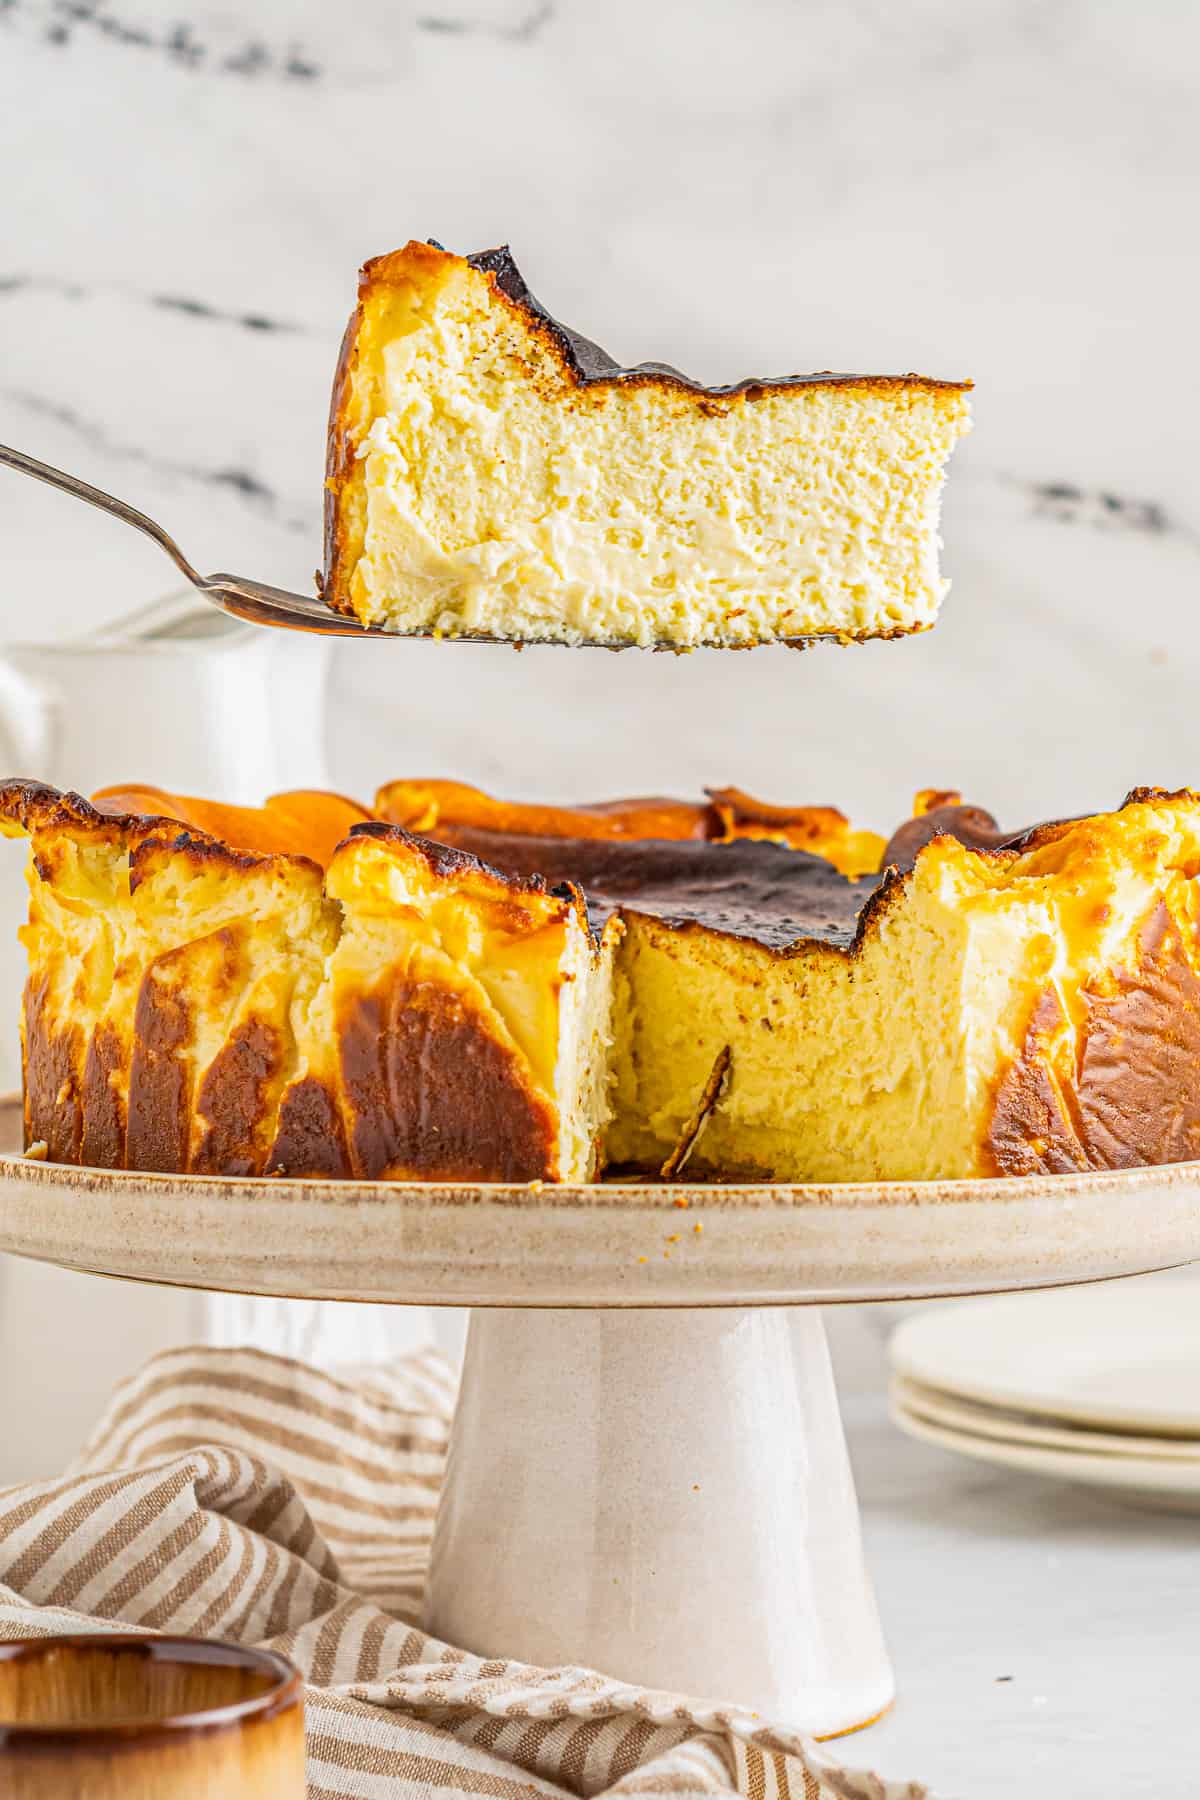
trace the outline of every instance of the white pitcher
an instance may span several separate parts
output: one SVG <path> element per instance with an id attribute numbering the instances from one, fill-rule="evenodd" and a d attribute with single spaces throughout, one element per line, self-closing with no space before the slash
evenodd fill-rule
<path id="1" fill-rule="evenodd" d="M 88 794 L 101 786 L 137 782 L 236 803 L 255 803 L 284 788 L 329 786 L 325 763 L 325 697 L 332 644 L 319 636 L 263 629 L 229 618 L 187 590 L 143 609 L 97 635 L 56 644 L 13 644 L 0 653 L 0 775 L 33 778 Z M 322 1304 L 126 1287 L 3 1258 L 0 1268 L 0 1369 L 39 1368 L 34 1338 L 44 1321 L 56 1321 L 45 1379 L 0 1382 L 0 1438 L 16 1448 L 0 1479 L 54 1471 L 72 1454 L 114 1380 L 170 1341 L 241 1342 L 325 1363 L 376 1360 L 432 1338 L 431 1319 L 422 1309 Z M 25 913 L 24 846 L 0 840 L 0 1085 L 7 1090 L 20 1084 L 16 1024 L 25 963 L 14 934 Z M 69 1366 L 62 1355 L 65 1333 L 78 1352 Z"/>
<path id="2" fill-rule="evenodd" d="M 6 772 L 31 776 L 85 792 L 123 780 L 238 802 L 255 802 L 282 788 L 327 785 L 324 750 L 324 702 L 330 643 L 315 635 L 265 630 L 233 619 L 186 590 L 142 609 L 99 634 L 53 644 L 9 644 L 0 660 L 0 755 Z"/>

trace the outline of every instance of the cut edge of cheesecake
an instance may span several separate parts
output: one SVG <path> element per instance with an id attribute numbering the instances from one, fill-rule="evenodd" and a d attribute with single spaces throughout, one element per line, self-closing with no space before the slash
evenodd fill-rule
<path id="1" fill-rule="evenodd" d="M 366 264 L 335 377 L 328 440 L 324 598 L 337 611 L 400 633 L 677 649 L 902 636 L 932 626 L 947 585 L 937 568 L 940 493 L 948 454 L 969 425 L 968 382 L 824 372 L 703 387 L 663 363 L 626 368 L 553 318 L 531 295 L 506 248 L 464 258 L 416 241 Z"/>
<path id="2" fill-rule="evenodd" d="M 614 1012 L 615 1092 L 607 1148 L 610 1164 L 649 1168 L 671 1151 L 721 1050 L 731 1050 L 730 1076 L 688 1164 L 701 1179 L 839 1182 L 1024 1176 L 1190 1160 L 1200 1157 L 1200 795 L 1139 788 L 1115 812 L 1039 826 L 1005 842 L 970 846 L 943 829 L 918 849 L 909 870 L 890 868 L 864 901 L 850 944 L 806 938 L 783 950 L 626 906 Z"/>

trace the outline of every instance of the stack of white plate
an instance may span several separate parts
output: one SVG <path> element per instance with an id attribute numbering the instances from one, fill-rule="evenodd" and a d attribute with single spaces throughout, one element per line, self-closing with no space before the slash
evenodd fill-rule
<path id="1" fill-rule="evenodd" d="M 938 1305 L 906 1320 L 891 1337 L 891 1412 L 896 1423 L 911 1436 L 978 1459 L 1039 1475 L 1105 1487 L 1159 1507 L 1200 1512 L 1200 1287 L 1195 1280 L 1152 1279 Z"/>

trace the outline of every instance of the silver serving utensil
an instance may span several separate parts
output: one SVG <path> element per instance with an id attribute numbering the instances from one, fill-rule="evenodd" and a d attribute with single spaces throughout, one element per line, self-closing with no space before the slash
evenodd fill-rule
<path id="1" fill-rule="evenodd" d="M 202 576 L 194 568 L 171 537 L 159 524 L 128 504 L 79 479 L 12 448 L 0 445 L 0 463 L 43 481 L 114 516 L 148 536 L 166 552 L 190 583 L 213 605 L 237 618 L 265 626 L 340 636 L 394 636 L 379 627 L 370 627 L 331 610 L 317 596 L 307 597 L 254 580 L 225 573 Z"/>

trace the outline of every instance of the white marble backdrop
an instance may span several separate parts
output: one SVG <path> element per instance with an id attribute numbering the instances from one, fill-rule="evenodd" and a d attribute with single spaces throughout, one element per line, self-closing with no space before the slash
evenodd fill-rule
<path id="1" fill-rule="evenodd" d="M 111 486 L 165 518 L 198 561 L 306 585 L 318 560 L 322 443 L 330 373 L 360 260 L 418 234 L 470 249 L 508 238 L 546 302 L 629 361 L 658 354 L 709 380 L 823 366 L 975 377 L 977 430 L 957 454 L 945 511 L 945 564 L 955 583 L 938 632 L 910 642 L 843 651 L 659 658 L 359 645 L 341 652 L 331 747 L 334 778 L 359 792 L 395 772 L 449 772 L 519 793 L 576 796 L 737 781 L 774 798 L 837 802 L 887 826 L 920 784 L 960 784 L 1011 821 L 1115 801 L 1131 784 L 1197 778 L 1199 639 L 1190 631 L 1200 570 L 1196 194 L 1200 125 L 1194 93 L 1200 14 L 1176 0 L 875 0 L 358 0 L 336 7 L 313 0 L 0 0 L 0 417 L 4 437 Z M 157 552 L 100 518 L 5 474 L 0 479 L 0 628 L 11 637 L 73 631 L 155 595 L 171 574 Z"/>
<path id="2" fill-rule="evenodd" d="M 661 356 L 710 381 L 820 367 L 975 377 L 977 430 L 956 456 L 945 512 L 945 564 L 955 583 L 938 631 L 910 642 L 839 651 L 672 658 L 396 644 L 338 650 L 328 731 L 332 779 L 360 795 L 394 774 L 450 773 L 514 795 L 578 798 L 736 782 L 775 800 L 833 802 L 886 829 L 921 785 L 960 785 L 1008 822 L 1114 803 L 1132 784 L 1200 781 L 1200 636 L 1193 629 L 1200 576 L 1196 70 L 1200 14 L 1173 0 L 358 0 L 255 0 L 0 0 L 0 436 L 124 495 L 168 523 L 197 562 L 305 586 L 319 558 L 323 433 L 329 381 L 359 262 L 418 234 L 467 250 L 507 239 L 547 304 L 628 361 Z M 100 516 L 0 471 L 0 641 L 42 643 L 85 633 L 175 585 L 160 553 Z M 81 1319 L 95 1283 L 45 1287 L 21 1312 L 10 1267 L 0 1286 L 0 1347 L 10 1408 L 26 1317 Z M 24 1383 L 7 1466 L 56 1460 L 88 1399 L 91 1359 L 71 1372 L 72 1413 L 56 1437 L 21 1438 L 49 1409 Z M 119 1323 L 129 1355 L 162 1324 L 123 1292 Z M 149 737 L 130 776 L 169 779 L 171 742 Z M 97 758 L 110 740 L 97 708 Z"/>

